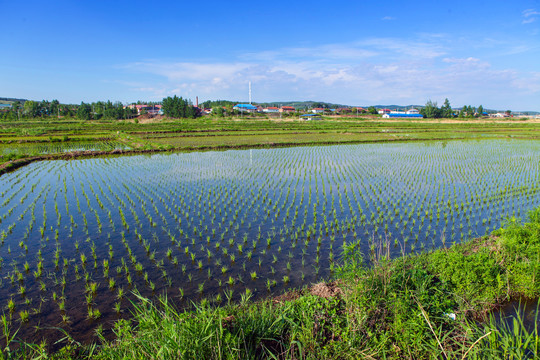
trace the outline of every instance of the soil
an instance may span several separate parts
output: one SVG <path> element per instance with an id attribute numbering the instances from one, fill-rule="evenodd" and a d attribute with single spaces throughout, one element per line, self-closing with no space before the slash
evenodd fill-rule
<path id="1" fill-rule="evenodd" d="M 331 282 L 327 283 L 321 282 L 314 285 L 307 289 L 303 290 L 292 290 L 280 295 L 273 298 L 273 303 L 282 303 L 287 301 L 291 301 L 295 300 L 308 293 L 312 295 L 324 298 L 329 298 L 338 297 L 343 294 L 343 290 L 338 286 L 337 282 Z"/>
<path id="2" fill-rule="evenodd" d="M 341 296 L 343 293 L 342 289 L 337 286 L 336 282 L 325 283 L 321 282 L 321 283 L 316 284 L 311 287 L 310 292 L 313 295 L 325 298 L 332 298 L 337 296 Z"/>

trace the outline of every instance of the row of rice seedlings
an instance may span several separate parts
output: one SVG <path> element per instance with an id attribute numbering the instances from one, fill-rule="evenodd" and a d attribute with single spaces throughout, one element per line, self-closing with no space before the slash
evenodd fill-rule
<path id="1" fill-rule="evenodd" d="M 363 237 L 370 249 L 374 248 L 374 237 L 403 241 L 415 237 L 409 249 L 414 251 L 419 238 L 421 250 L 429 239 L 448 232 L 448 239 L 456 240 L 456 235 L 496 226 L 505 215 L 516 214 L 538 201 L 538 169 L 530 165 L 531 159 L 488 161 L 493 153 L 481 157 L 472 169 L 458 165 L 466 159 L 459 148 L 439 157 L 418 152 L 401 157 L 384 156 L 385 166 L 366 164 L 363 157 L 351 157 L 349 151 L 359 148 L 355 146 L 264 151 L 256 166 L 245 164 L 226 153 L 212 155 L 229 166 L 217 168 L 200 154 L 155 156 L 140 164 L 134 164 L 130 158 L 78 161 L 69 166 L 53 166 L 50 170 L 57 180 L 41 186 L 41 193 L 32 199 L 25 186 L 40 187 L 24 171 L 8 179 L 11 184 L 24 184 L 15 190 L 4 189 L 6 206 L 17 199 L 20 219 L 41 208 L 42 224 L 38 235 L 33 227 L 35 215 L 27 227 L 23 252 L 7 257 L 12 264 L 12 295 L 19 294 L 23 300 L 27 294 L 26 277 L 35 272 L 35 279 L 43 279 L 44 267 L 52 275 L 63 274 L 54 286 L 66 287 L 84 284 L 90 319 L 97 319 L 98 285 L 123 294 L 124 289 L 145 288 L 153 294 L 160 289 L 176 288 L 182 297 L 206 294 L 207 290 L 249 287 L 251 282 L 264 284 L 269 291 L 279 283 L 287 287 L 300 268 L 300 282 L 308 272 L 319 274 L 321 259 L 325 259 L 329 272 L 335 264 L 335 241 Z M 497 167 L 510 167 L 518 170 L 499 180 L 488 175 Z M 54 239 L 55 250 L 53 260 L 42 257 L 40 250 L 51 247 L 49 239 Z M 444 155 L 458 164 L 447 170 L 436 163 L 445 161 Z M 63 192 L 64 212 L 57 202 L 58 191 Z M 5 236 L 9 249 L 16 237 L 13 233 Z M 180 171 L 169 172 L 172 160 Z M 45 278 L 39 282 L 46 288 L 51 278 Z M 40 247 L 27 248 L 37 238 Z M 121 301 L 115 303 L 115 313 L 122 309 Z M 69 213 L 71 204 L 76 204 L 77 213 Z M 468 180 L 467 174 L 487 181 Z M 46 216 L 53 211 L 56 215 L 55 222 Z M 188 286 L 193 293 L 184 294 Z"/>
<path id="2" fill-rule="evenodd" d="M 35 143 L 15 144 L 4 145 L 0 146 L 0 155 L 15 154 L 49 154 L 79 151 L 109 151 L 117 149 L 129 149 L 129 146 L 121 142 L 110 140 L 100 140 L 98 141 L 94 141 L 44 142 Z"/>

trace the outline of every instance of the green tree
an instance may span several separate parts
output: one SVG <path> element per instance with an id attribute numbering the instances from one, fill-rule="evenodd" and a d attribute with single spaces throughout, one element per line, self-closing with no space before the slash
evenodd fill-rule
<path id="1" fill-rule="evenodd" d="M 24 103 L 23 107 L 23 111 L 25 115 L 31 118 L 39 117 L 43 114 L 42 113 L 41 103 L 39 102 L 29 100 Z"/>
<path id="2" fill-rule="evenodd" d="M 49 115 L 53 116 L 58 115 L 58 113 L 59 105 L 60 105 L 58 100 L 55 99 L 51 101 L 49 105 Z"/>
<path id="3" fill-rule="evenodd" d="M 476 111 L 476 109 L 470 105 L 468 107 L 468 117 L 470 118 L 474 118 Z"/>
<path id="4" fill-rule="evenodd" d="M 223 107 L 219 106 L 218 107 L 214 107 L 212 110 L 212 114 L 216 116 L 217 117 L 223 117 L 224 115 L 224 111 Z"/>
<path id="5" fill-rule="evenodd" d="M 162 109 L 164 113 L 167 117 L 176 118 L 194 118 L 198 115 L 196 111 L 192 105 L 188 100 L 181 97 L 173 96 L 175 97 L 168 97 L 163 99 L 162 105 Z"/>
<path id="6" fill-rule="evenodd" d="M 425 106 L 420 111 L 421 114 L 426 118 L 440 118 L 442 115 L 442 110 L 438 108 L 437 103 L 438 102 L 433 102 L 430 100 L 428 100 Z"/>
<path id="7" fill-rule="evenodd" d="M 46 100 L 42 100 L 40 104 L 40 108 L 41 112 L 40 116 L 49 116 L 50 114 L 50 102 Z"/>
<path id="8" fill-rule="evenodd" d="M 17 118 L 19 117 L 19 112 L 21 108 L 21 104 L 20 101 L 14 101 L 16 102 L 12 103 L 12 110 Z"/>
<path id="9" fill-rule="evenodd" d="M 31 117 L 39 117 L 43 116 L 45 112 L 44 110 L 41 102 L 33 101 L 29 101 L 25 102 L 25 110 L 28 109 L 27 114 Z"/>
<path id="10" fill-rule="evenodd" d="M 369 114 L 373 114 L 374 115 L 378 114 L 378 110 L 373 106 L 369 106 L 371 107 L 368 107 L 367 111 Z"/>
<path id="11" fill-rule="evenodd" d="M 88 120 L 92 119 L 92 109 L 90 105 L 83 102 L 81 102 L 81 104 L 78 109 L 77 112 L 77 118 L 81 120 Z"/>
<path id="12" fill-rule="evenodd" d="M 484 110 L 482 105 L 479 105 L 479 106 L 477 110 L 478 116 L 481 117 L 483 116 Z"/>
<path id="13" fill-rule="evenodd" d="M 442 117 L 446 118 L 450 118 L 453 117 L 453 111 L 452 109 L 449 101 L 448 98 L 446 98 L 441 108 Z"/>
<path id="14" fill-rule="evenodd" d="M 71 105 L 61 105 L 60 108 L 60 114 L 65 117 L 73 117 L 74 113 Z"/>

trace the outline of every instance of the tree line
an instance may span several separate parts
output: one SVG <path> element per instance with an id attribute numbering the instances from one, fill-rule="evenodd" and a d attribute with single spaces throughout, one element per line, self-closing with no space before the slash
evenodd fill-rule
<path id="1" fill-rule="evenodd" d="M 125 107 L 120 102 L 100 101 L 89 103 L 83 102 L 79 105 L 69 104 L 60 104 L 57 99 L 50 101 L 45 100 L 39 101 L 14 101 L 10 109 L 0 111 L 0 119 L 11 120 L 34 118 L 46 118 L 55 117 L 76 118 L 82 120 L 97 120 L 101 119 L 110 120 L 130 119 L 137 116 L 137 110 Z M 446 99 L 440 108 L 437 103 L 430 100 L 420 109 L 420 113 L 426 118 L 450 118 L 454 117 L 465 118 L 481 117 L 485 115 L 483 106 L 474 107 L 468 104 L 457 110 L 452 109 L 449 100 Z M 161 104 L 164 115 L 171 118 L 185 118 L 192 119 L 200 116 L 199 109 L 195 108 L 190 100 L 175 95 L 162 99 Z M 222 100 L 206 101 L 201 104 L 201 108 L 212 108 L 214 116 L 220 117 L 238 114 L 232 108 L 237 102 Z M 328 108 L 329 103 L 311 102 L 312 107 Z M 378 114 L 378 108 L 371 106 L 367 109 L 367 113 Z M 156 105 L 161 102 L 146 102 L 138 101 L 137 104 Z M 510 115 L 510 110 L 505 111 Z M 296 111 L 301 111 L 298 107 Z"/>
<path id="2" fill-rule="evenodd" d="M 480 105 L 476 108 L 470 105 L 466 105 L 462 107 L 460 111 L 453 110 L 448 99 L 446 98 L 442 106 L 439 108 L 436 102 L 428 100 L 426 104 L 420 111 L 424 118 L 450 118 L 454 117 L 465 118 L 471 118 L 480 117 L 484 115 L 484 110 L 482 105 Z"/>
<path id="3" fill-rule="evenodd" d="M 187 99 L 183 99 L 182 97 L 177 97 L 175 94 L 174 97 L 168 97 L 163 99 L 162 104 L 162 110 L 165 116 L 173 118 L 194 118 L 199 115 L 196 108 L 192 105 L 191 101 Z"/>
<path id="4" fill-rule="evenodd" d="M 82 101 L 80 105 L 72 104 L 60 104 L 57 99 L 50 101 L 36 101 L 28 100 L 23 103 L 19 101 L 13 102 L 11 108 L 0 111 L 0 119 L 5 120 L 33 119 L 38 118 L 76 118 L 82 120 L 117 120 L 135 118 L 138 114 L 136 109 L 124 106 L 121 102 L 101 101 L 86 103 Z M 190 100 L 175 96 L 164 98 L 161 103 L 163 113 L 167 116 L 173 118 L 194 118 L 199 115 L 198 111 L 193 106 Z M 144 102 L 138 101 L 137 104 L 154 105 L 160 104 L 160 102 Z"/>
<path id="5" fill-rule="evenodd" d="M 83 120 L 91 120 L 106 119 L 111 120 L 128 119 L 137 115 L 136 110 L 126 108 L 119 102 L 112 103 L 111 101 L 101 101 L 90 103 L 81 102 L 81 105 L 69 104 L 61 104 L 56 99 L 51 101 L 43 100 L 42 102 L 29 100 L 22 103 L 18 101 L 13 102 L 11 108 L 0 113 L 0 119 L 9 120 L 43 118 L 75 118 Z"/>

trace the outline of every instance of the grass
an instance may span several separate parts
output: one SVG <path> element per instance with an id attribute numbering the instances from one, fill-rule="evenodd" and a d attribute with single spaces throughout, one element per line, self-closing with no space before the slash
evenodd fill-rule
<path id="1" fill-rule="evenodd" d="M 224 306 L 212 306 L 209 300 L 204 299 L 188 311 L 178 311 L 164 296 L 153 302 L 138 294 L 132 320 L 119 320 L 114 327 L 115 341 L 109 341 L 101 337 L 101 345 L 83 346 L 73 341 L 56 354 L 57 358 L 79 357 L 100 359 L 151 358 L 214 359 L 252 359 L 273 358 L 296 359 L 343 359 L 354 358 L 377 359 L 420 359 L 427 358 L 454 359 L 481 359 L 494 358 L 517 359 L 539 356 L 540 342 L 537 317 L 534 328 L 527 327 L 519 314 L 510 322 L 499 322 L 488 312 L 502 302 L 519 297 L 537 298 L 540 294 L 540 284 L 538 280 L 540 244 L 540 208 L 529 213 L 529 221 L 523 224 L 516 219 L 509 219 L 506 225 L 490 236 L 435 251 L 389 259 L 385 245 L 380 243 L 371 255 L 372 267 L 363 266 L 357 243 L 343 244 L 344 262 L 334 283 L 293 292 L 277 298 L 254 302 L 248 302 L 248 293 L 239 305 L 229 302 Z M 27 344 L 10 355 L 25 357 L 45 355 L 45 347 Z M 12 341 L 13 335 L 7 332 L 3 339 Z"/>

